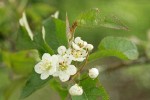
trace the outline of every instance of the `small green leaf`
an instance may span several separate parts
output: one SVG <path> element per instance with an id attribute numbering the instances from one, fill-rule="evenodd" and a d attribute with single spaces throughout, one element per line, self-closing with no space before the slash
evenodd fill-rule
<path id="1" fill-rule="evenodd" d="M 72 96 L 72 100 L 100 100 L 98 99 L 102 98 L 102 100 L 109 100 L 109 97 L 105 90 L 103 86 L 101 85 L 100 84 L 98 80 L 99 79 L 94 79 L 94 80 L 90 78 L 88 78 L 86 79 L 81 81 L 79 85 L 82 86 L 84 92 L 83 93 L 81 96 Z"/>
<path id="2" fill-rule="evenodd" d="M 52 18 L 48 18 L 50 19 L 45 20 L 43 24 L 45 29 L 45 34 L 46 32 L 45 36 L 45 40 L 48 44 L 55 52 L 55 53 L 57 52 L 57 48 L 62 45 L 66 46 L 68 45 L 66 35 L 66 27 L 65 22 L 62 21 L 58 19 Z"/>
<path id="3" fill-rule="evenodd" d="M 67 94 L 68 96 L 68 92 L 67 88 L 62 86 L 60 82 L 59 82 L 54 79 L 53 78 L 50 82 L 51 87 L 56 91 L 57 91 L 59 95 L 61 98 L 61 100 L 66 100 Z"/>
<path id="4" fill-rule="evenodd" d="M 99 58 L 111 56 L 114 56 L 124 60 L 134 60 L 138 58 L 138 52 L 136 46 L 130 41 L 126 39 L 119 37 L 108 37 L 104 38 L 101 42 L 98 47 L 99 50 L 96 52 L 90 55 L 89 60 L 93 60 Z"/>
<path id="5" fill-rule="evenodd" d="M 52 77 L 49 77 L 49 78 L 45 80 L 41 80 L 40 77 L 40 75 L 34 72 L 33 72 L 27 81 L 22 91 L 20 98 L 24 98 L 27 97 L 37 90 L 44 86 Z"/>
<path id="6" fill-rule="evenodd" d="M 110 15 L 107 15 L 107 16 L 101 12 L 98 8 L 94 8 L 96 9 L 92 9 L 88 11 L 81 13 L 77 18 L 78 26 L 89 27 L 103 27 L 115 29 L 128 30 L 128 27 L 123 24 L 117 17 L 113 15 L 114 16 Z"/>

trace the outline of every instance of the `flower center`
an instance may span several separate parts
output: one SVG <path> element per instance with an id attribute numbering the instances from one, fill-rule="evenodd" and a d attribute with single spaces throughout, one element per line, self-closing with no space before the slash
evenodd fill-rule
<path id="1" fill-rule="evenodd" d="M 61 71 L 62 71 L 66 70 L 68 66 L 66 66 L 60 65 L 59 67 Z"/>
<path id="2" fill-rule="evenodd" d="M 83 54 L 79 51 L 75 51 L 73 55 L 74 55 L 75 58 L 77 58 L 81 56 Z"/>
<path id="3" fill-rule="evenodd" d="M 50 70 L 52 66 L 51 67 L 51 63 L 48 62 L 44 64 L 46 65 L 41 68 L 44 72 L 45 71 Z"/>
<path id="4" fill-rule="evenodd" d="M 68 66 L 67 66 L 65 62 L 61 62 L 63 63 L 59 63 L 59 69 L 62 71 L 66 70 Z"/>

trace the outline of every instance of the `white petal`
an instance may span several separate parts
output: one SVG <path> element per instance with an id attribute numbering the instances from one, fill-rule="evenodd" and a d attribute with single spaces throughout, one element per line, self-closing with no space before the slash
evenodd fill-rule
<path id="1" fill-rule="evenodd" d="M 56 67 L 52 67 L 49 71 L 49 75 L 53 75 L 56 71 Z"/>
<path id="2" fill-rule="evenodd" d="M 41 69 L 42 65 L 43 67 L 42 62 L 39 62 L 39 63 L 35 65 L 34 69 L 36 73 L 40 74 L 44 71 L 42 70 Z"/>
<path id="3" fill-rule="evenodd" d="M 52 59 L 51 63 L 52 61 L 52 66 L 58 66 L 58 62 L 59 56 L 57 55 L 53 55 L 51 59 Z"/>
<path id="4" fill-rule="evenodd" d="M 90 51 L 94 48 L 92 44 L 87 44 L 86 48 Z"/>
<path id="5" fill-rule="evenodd" d="M 45 61 L 51 61 L 51 55 L 48 53 L 44 53 L 42 57 L 42 60 Z"/>
<path id="6" fill-rule="evenodd" d="M 55 77 L 59 76 L 59 72 L 57 71 L 52 75 Z"/>
<path id="7" fill-rule="evenodd" d="M 52 57 L 53 61 L 58 61 L 58 55 L 53 55 Z"/>
<path id="8" fill-rule="evenodd" d="M 81 49 L 78 45 L 73 42 L 72 43 L 72 47 L 77 50 L 80 50 Z"/>
<path id="9" fill-rule="evenodd" d="M 84 50 L 82 50 L 81 53 L 82 53 L 82 57 L 86 57 L 88 53 Z"/>
<path id="10" fill-rule="evenodd" d="M 63 59 L 66 63 L 67 65 L 71 64 L 72 60 L 71 58 L 70 60 L 70 57 L 66 55 L 67 56 L 62 57 L 65 59 Z"/>
<path id="11" fill-rule="evenodd" d="M 49 76 L 49 72 L 45 71 L 47 72 L 43 72 L 40 77 L 43 81 L 44 80 L 48 78 Z"/>
<path id="12" fill-rule="evenodd" d="M 81 40 L 82 42 L 81 37 L 76 37 L 74 42 L 77 44 L 81 42 Z"/>
<path id="13" fill-rule="evenodd" d="M 58 60 L 59 62 L 63 62 L 64 60 L 63 56 L 58 55 Z"/>
<path id="14" fill-rule="evenodd" d="M 68 55 L 71 54 L 72 49 L 70 48 L 68 48 L 66 52 Z"/>
<path id="15" fill-rule="evenodd" d="M 65 82 L 69 80 L 70 77 L 71 76 L 65 73 L 61 73 L 59 76 L 60 80 L 63 82 Z"/>
<path id="16" fill-rule="evenodd" d="M 72 55 L 70 55 L 69 58 L 71 61 L 75 59 L 76 58 Z"/>
<path id="17" fill-rule="evenodd" d="M 60 46 L 57 50 L 60 55 L 64 55 L 66 51 L 66 47 L 64 46 Z"/>
<path id="18" fill-rule="evenodd" d="M 84 42 L 84 48 L 87 44 L 87 42 Z"/>
<path id="19" fill-rule="evenodd" d="M 74 75 L 77 71 L 77 68 L 73 65 L 69 65 L 67 69 L 67 73 L 70 75 Z"/>
<path id="20" fill-rule="evenodd" d="M 85 58 L 77 58 L 73 60 L 81 62 L 85 60 Z"/>

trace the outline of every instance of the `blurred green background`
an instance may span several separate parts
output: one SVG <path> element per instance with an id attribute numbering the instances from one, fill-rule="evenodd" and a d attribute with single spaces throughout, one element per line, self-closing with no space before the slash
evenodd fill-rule
<path id="1" fill-rule="evenodd" d="M 129 28 L 129 30 L 118 30 L 105 27 L 78 27 L 76 31 L 76 36 L 81 36 L 82 38 L 90 43 L 94 44 L 95 50 L 101 39 L 107 36 L 118 36 L 125 37 L 130 39 L 137 44 L 140 53 L 139 62 L 134 64 L 128 65 L 119 65 L 123 62 L 118 59 L 112 57 L 95 61 L 95 66 L 100 66 L 101 71 L 100 78 L 102 83 L 108 92 L 111 100 L 150 100 L 150 45 L 149 47 L 150 39 L 150 0 L 0 0 L 0 100 L 19 100 L 19 95 L 22 88 L 28 76 L 31 72 L 38 58 L 36 50 L 24 51 L 18 51 L 16 44 L 17 32 L 19 25 L 19 20 L 21 17 L 24 10 L 26 11 L 28 20 L 31 28 L 34 32 L 41 28 L 42 21 L 50 16 L 56 11 L 60 12 L 59 18 L 65 21 L 65 16 L 67 12 L 69 18 L 70 24 L 73 23 L 76 18 L 80 13 L 88 10 L 92 8 L 99 8 L 101 12 L 108 16 L 117 16 L 118 20 Z M 47 83 L 47 86 L 37 91 L 32 95 L 24 100 L 60 100 L 56 93 Z"/>

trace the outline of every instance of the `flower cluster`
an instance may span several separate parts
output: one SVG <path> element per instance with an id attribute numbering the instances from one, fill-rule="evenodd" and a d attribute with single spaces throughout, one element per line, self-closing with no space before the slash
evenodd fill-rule
<path id="1" fill-rule="evenodd" d="M 44 53 L 40 62 L 37 63 L 34 68 L 36 73 L 41 74 L 40 78 L 43 80 L 47 79 L 49 76 L 58 77 L 63 82 L 65 82 L 69 80 L 71 75 L 75 75 L 77 72 L 77 67 L 71 63 L 73 62 L 71 61 L 78 62 L 83 62 L 87 57 L 90 52 L 93 48 L 93 46 L 92 44 L 88 44 L 87 42 L 82 40 L 80 37 L 76 37 L 71 44 L 71 45 L 68 49 L 64 46 L 59 46 L 57 50 L 58 54 L 51 55 L 48 53 Z M 83 91 L 82 87 L 78 86 L 78 84 L 75 84 L 69 89 L 69 93 L 72 95 L 82 95 Z M 99 73 L 97 69 L 95 68 L 89 70 L 89 77 L 93 78 L 93 79 L 97 77 Z"/>
<path id="2" fill-rule="evenodd" d="M 70 76 L 76 74 L 77 70 L 77 67 L 71 63 L 73 62 L 71 61 L 76 61 L 81 62 L 85 60 L 89 52 L 93 49 L 93 45 L 89 44 L 81 39 L 80 37 L 76 37 L 72 43 L 71 47 L 67 49 L 65 46 L 62 46 L 58 47 L 58 54 L 56 55 L 51 55 L 47 53 L 44 53 L 40 62 L 36 64 L 34 68 L 36 73 L 41 74 L 41 78 L 42 80 L 46 79 L 51 75 L 55 77 L 59 77 L 62 82 L 65 82 L 69 80 Z"/>

